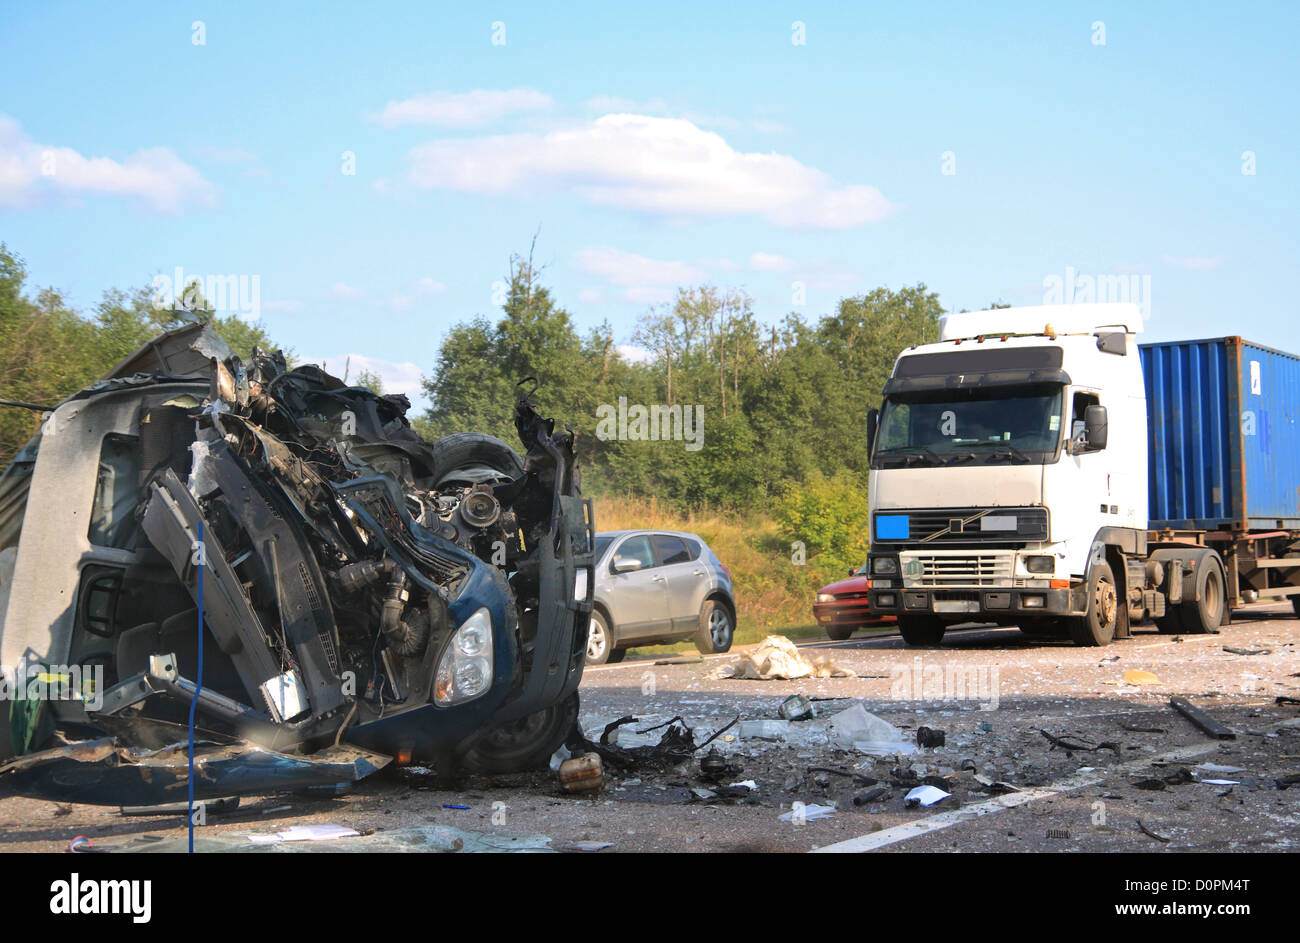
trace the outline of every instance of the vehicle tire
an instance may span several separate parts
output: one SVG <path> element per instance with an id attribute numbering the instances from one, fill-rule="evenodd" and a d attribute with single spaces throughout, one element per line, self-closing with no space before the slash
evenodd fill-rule
<path id="1" fill-rule="evenodd" d="M 1089 574 L 1087 598 L 1088 602 L 1088 613 L 1082 617 L 1069 618 L 1069 635 L 1076 646 L 1106 646 L 1112 641 L 1119 623 L 1119 597 L 1112 570 L 1108 563 L 1103 562 L 1094 566 Z"/>
<path id="2" fill-rule="evenodd" d="M 435 485 L 442 486 L 458 481 L 470 484 L 476 483 L 483 475 L 474 473 L 475 469 L 490 468 L 512 479 L 523 476 L 523 462 L 518 453 L 505 442 L 493 436 L 480 433 L 457 433 L 440 438 L 432 446 L 434 466 L 429 476 Z M 456 476 L 463 471 L 467 474 L 463 480 Z"/>
<path id="3" fill-rule="evenodd" d="M 1300 618 L 1300 596 L 1292 596 L 1291 600 L 1294 612 L 1297 618 Z"/>
<path id="4" fill-rule="evenodd" d="M 1181 605 L 1167 607 L 1165 616 L 1154 620 L 1159 633 L 1173 635 L 1186 634 L 1187 630 L 1183 622 Z"/>
<path id="5" fill-rule="evenodd" d="M 906 615 L 899 614 L 897 623 L 899 630 L 906 644 L 910 647 L 934 647 L 940 644 L 947 628 L 942 620 L 934 616 Z"/>
<path id="6" fill-rule="evenodd" d="M 828 638 L 835 641 L 843 641 L 849 639 L 857 629 L 857 626 L 834 625 L 826 625 L 825 630 Z"/>
<path id="7" fill-rule="evenodd" d="M 699 618 L 699 628 L 693 641 L 700 652 L 706 654 L 724 653 L 730 650 L 733 641 L 735 628 L 734 619 L 727 605 L 717 600 L 709 599 L 704 602 Z"/>
<path id="8" fill-rule="evenodd" d="M 1196 576 L 1196 598 L 1181 603 L 1181 620 L 1184 626 L 1184 631 L 1190 634 L 1216 633 L 1224 618 L 1226 605 L 1226 582 L 1222 569 L 1214 557 L 1207 555 L 1200 558 L 1199 571 Z"/>
<path id="9" fill-rule="evenodd" d="M 579 695 L 575 692 L 563 701 L 541 711 L 493 729 L 479 739 L 463 758 L 463 767 L 471 771 L 492 774 L 506 774 L 523 772 L 546 767 L 551 757 L 559 747 L 565 743 L 577 722 L 579 701 Z"/>
<path id="10" fill-rule="evenodd" d="M 586 665 L 597 665 L 622 661 L 627 649 L 617 647 L 614 641 L 614 636 L 607 620 L 599 610 L 593 609 L 590 619 L 590 626 L 586 661 Z"/>

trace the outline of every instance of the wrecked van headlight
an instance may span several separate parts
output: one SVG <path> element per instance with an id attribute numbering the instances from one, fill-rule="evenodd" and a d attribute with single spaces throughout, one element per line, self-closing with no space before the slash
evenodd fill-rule
<path id="1" fill-rule="evenodd" d="M 436 704 L 446 706 L 470 700 L 486 692 L 491 683 L 493 675 L 492 626 L 490 614 L 486 608 L 480 608 L 460 626 L 440 661 L 434 687 Z"/>

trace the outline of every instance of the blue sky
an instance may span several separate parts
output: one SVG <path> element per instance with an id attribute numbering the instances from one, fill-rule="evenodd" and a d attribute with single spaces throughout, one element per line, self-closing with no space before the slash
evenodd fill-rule
<path id="1" fill-rule="evenodd" d="M 84 310 L 107 288 L 146 285 L 159 273 L 258 276 L 260 317 L 274 338 L 341 371 L 343 357 L 380 370 L 390 388 L 413 393 L 448 325 L 494 311 L 492 286 L 540 228 L 537 253 L 546 281 L 583 330 L 608 318 L 619 342 L 629 342 L 638 316 L 682 283 L 746 288 L 765 322 L 794 310 L 815 319 L 844 295 L 925 281 L 950 308 L 1043 303 L 1045 281 L 1122 276 L 1150 310 L 1149 339 L 1242 334 L 1257 342 L 1298 351 L 1295 275 L 1300 234 L 1300 69 L 1293 51 L 1300 7 L 1285 3 L 1242 6 L 1185 3 L 899 4 L 657 4 L 634 10 L 607 4 L 519 5 L 177 3 L 104 5 L 6 2 L 0 9 L 0 238 L 27 259 L 33 284 L 56 286 Z"/>

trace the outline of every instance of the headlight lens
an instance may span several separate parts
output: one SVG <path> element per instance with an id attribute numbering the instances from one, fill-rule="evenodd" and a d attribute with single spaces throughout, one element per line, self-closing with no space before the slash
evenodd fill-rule
<path id="1" fill-rule="evenodd" d="M 898 573 L 898 562 L 896 558 L 888 557 L 873 558 L 871 571 L 873 575 L 893 575 Z"/>
<path id="2" fill-rule="evenodd" d="M 1032 556 L 1025 558 L 1025 566 L 1028 572 L 1038 574 L 1050 574 L 1054 573 L 1055 567 L 1055 562 L 1053 557 L 1049 556 Z"/>
<path id="3" fill-rule="evenodd" d="M 461 625 L 441 658 L 435 681 L 435 702 L 440 705 L 451 705 L 472 699 L 484 693 L 490 685 L 493 677 L 492 627 L 489 610 L 481 607 Z"/>
<path id="4" fill-rule="evenodd" d="M 816 597 L 816 602 L 821 603 L 831 602 L 835 598 L 833 594 L 827 593 L 818 593 Z"/>

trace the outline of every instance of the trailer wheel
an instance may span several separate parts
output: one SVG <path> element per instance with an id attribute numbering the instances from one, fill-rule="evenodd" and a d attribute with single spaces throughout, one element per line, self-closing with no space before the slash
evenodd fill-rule
<path id="1" fill-rule="evenodd" d="M 1113 640 L 1118 623 L 1120 602 L 1112 570 L 1109 564 L 1103 562 L 1094 566 L 1089 575 L 1088 588 L 1088 613 L 1082 617 L 1074 617 L 1069 620 L 1069 633 L 1072 640 L 1077 646 L 1106 646 Z"/>
<path id="2" fill-rule="evenodd" d="M 938 646 L 942 640 L 946 627 L 942 620 L 934 616 L 904 615 L 899 614 L 897 623 L 899 630 L 906 644 L 910 647 L 931 647 Z"/>
<path id="3" fill-rule="evenodd" d="M 1192 634 L 1216 633 L 1223 621 L 1226 603 L 1225 578 L 1216 557 L 1207 554 L 1200 558 L 1196 580 L 1196 598 L 1182 603 L 1180 613 L 1185 632 Z"/>

